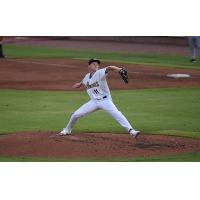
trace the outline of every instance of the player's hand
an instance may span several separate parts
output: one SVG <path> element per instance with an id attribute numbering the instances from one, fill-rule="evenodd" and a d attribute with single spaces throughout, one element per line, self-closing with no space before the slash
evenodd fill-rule
<path id="1" fill-rule="evenodd" d="M 80 88 L 82 84 L 82 82 L 80 82 L 75 84 L 71 87 L 74 88 Z"/>
<path id="2" fill-rule="evenodd" d="M 116 71 L 120 72 L 123 68 L 122 67 L 118 67 L 118 70 Z"/>

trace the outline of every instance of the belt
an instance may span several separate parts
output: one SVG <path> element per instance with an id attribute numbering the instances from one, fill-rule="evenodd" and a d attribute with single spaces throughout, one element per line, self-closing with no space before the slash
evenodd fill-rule
<path id="1" fill-rule="evenodd" d="M 104 96 L 100 99 L 96 99 L 99 100 L 106 99 L 107 97 L 108 96 Z"/>

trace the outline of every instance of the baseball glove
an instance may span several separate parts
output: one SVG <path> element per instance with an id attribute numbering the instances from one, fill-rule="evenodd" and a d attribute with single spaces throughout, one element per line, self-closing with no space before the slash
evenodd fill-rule
<path id="1" fill-rule="evenodd" d="M 128 82 L 128 73 L 123 67 L 119 72 L 120 75 L 123 81 L 127 84 Z"/>

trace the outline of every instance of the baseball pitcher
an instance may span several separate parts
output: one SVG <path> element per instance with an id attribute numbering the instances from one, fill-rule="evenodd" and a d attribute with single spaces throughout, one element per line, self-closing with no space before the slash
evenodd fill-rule
<path id="1" fill-rule="evenodd" d="M 81 82 L 76 83 L 73 87 L 74 88 L 78 88 L 84 85 L 90 98 L 90 100 L 73 113 L 67 125 L 59 134 L 61 136 L 70 134 L 74 125 L 80 117 L 82 117 L 90 113 L 98 110 L 101 109 L 105 111 L 111 115 L 117 122 L 128 131 L 132 137 L 137 138 L 140 133 L 139 131 L 134 130 L 130 123 L 128 121 L 125 117 L 117 108 L 113 103 L 109 88 L 106 80 L 106 76 L 108 75 L 110 71 L 116 71 L 118 72 L 125 83 L 128 83 L 128 75 L 127 71 L 123 68 L 121 68 L 114 66 L 110 66 L 103 68 L 99 69 L 101 61 L 95 58 L 91 58 L 88 62 L 89 73 L 87 73 Z"/>

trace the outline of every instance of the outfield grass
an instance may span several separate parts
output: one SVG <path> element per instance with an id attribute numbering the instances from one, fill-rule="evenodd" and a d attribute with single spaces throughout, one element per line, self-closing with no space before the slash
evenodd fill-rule
<path id="1" fill-rule="evenodd" d="M 164 54 L 143 54 L 121 53 L 113 52 L 89 51 L 77 50 L 73 49 L 55 48 L 39 47 L 29 46 L 25 46 L 6 44 L 8 45 L 4 45 L 4 49 L 5 55 L 9 58 L 50 58 L 48 59 L 55 58 L 80 59 L 87 60 L 92 57 L 96 57 L 104 61 L 108 61 L 124 63 L 137 64 L 143 64 L 157 66 L 162 66 L 179 68 L 198 69 L 200 68 L 200 63 L 198 62 L 194 64 L 189 63 L 188 56 L 184 56 L 169 54 L 170 55 Z"/>
<path id="2" fill-rule="evenodd" d="M 148 89 L 134 90 L 112 91 L 113 100 L 117 106 L 126 116 L 136 129 L 138 129 L 145 133 L 185 136 L 200 138 L 200 126 L 199 122 L 200 116 L 200 88 L 194 88 L 192 89 Z M 69 118 L 71 113 L 84 103 L 90 99 L 85 92 L 77 92 L 69 91 L 65 92 L 57 91 L 33 91 L 11 90 L 0 90 L 0 133 L 9 133 L 23 131 L 36 131 L 40 130 L 47 131 L 57 131 L 64 127 Z M 74 128 L 74 132 L 124 132 L 124 129 L 117 123 L 106 113 L 102 111 L 98 111 L 80 119 Z"/>

